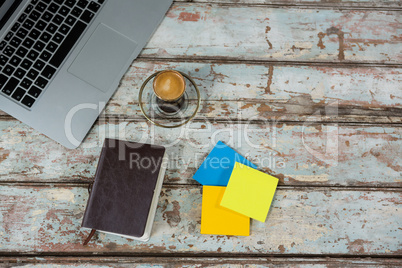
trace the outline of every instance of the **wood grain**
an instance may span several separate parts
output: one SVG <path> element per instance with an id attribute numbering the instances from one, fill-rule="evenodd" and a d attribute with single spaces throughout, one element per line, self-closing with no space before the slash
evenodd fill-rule
<path id="1" fill-rule="evenodd" d="M 244 5 L 244 4 L 251 5 L 255 4 L 262 5 L 266 5 L 282 7 L 290 6 L 305 7 L 333 7 L 346 8 L 350 7 L 369 8 L 375 7 L 378 8 L 384 8 L 401 7 L 401 2 L 397 0 L 338 0 L 190 0 L 191 2 L 210 3 L 214 3 Z M 185 1 L 187 0 L 177 0 L 177 2 Z"/>
<path id="2" fill-rule="evenodd" d="M 93 179 L 102 144 L 105 137 L 165 145 L 170 160 L 165 182 L 173 184 L 192 184 L 196 183 L 191 177 L 218 140 L 224 141 L 242 154 L 247 156 L 262 170 L 279 178 L 281 185 L 326 185 L 400 187 L 402 182 L 400 160 L 402 128 L 389 126 L 370 127 L 330 124 L 293 124 L 274 122 L 251 124 L 200 122 L 194 122 L 181 129 L 164 129 L 152 126 L 144 121 L 116 120 L 101 121 L 95 125 L 83 145 L 76 150 L 67 150 L 60 145 L 19 122 L 13 121 L 0 121 L 0 149 L 0 181 L 13 181 L 86 182 Z"/>
<path id="3" fill-rule="evenodd" d="M 307 120 L 309 116 L 318 120 L 341 120 L 358 122 L 364 121 L 363 116 L 368 116 L 367 122 L 401 122 L 402 114 L 401 102 L 402 98 L 402 69 L 376 68 L 342 68 L 307 66 L 280 66 L 252 64 L 233 64 L 190 62 L 164 62 L 136 61 L 123 78 L 119 88 L 108 105 L 105 112 L 106 116 L 120 115 L 142 117 L 138 102 L 138 91 L 146 77 L 155 72 L 166 69 L 175 69 L 186 73 L 193 77 L 201 91 L 202 105 L 198 118 L 206 118 L 238 120 L 247 120 L 251 118 L 302 121 Z M 329 106 L 338 106 L 336 114 L 324 108 Z"/>
<path id="4" fill-rule="evenodd" d="M 4 257 L 0 259 L 6 266 L 27 265 L 30 267 L 40 267 L 44 268 L 57 266 L 58 267 L 131 267 L 165 267 L 169 268 L 176 267 L 206 267 L 251 268 L 274 267 L 300 267 L 304 268 L 341 267 L 351 268 L 360 267 L 380 267 L 397 267 L 402 265 L 402 260 L 394 258 L 300 258 L 260 257 L 239 257 L 235 258 L 225 257 L 179 257 L 175 256 L 167 257 L 107 257 L 103 256 L 91 257 L 58 257 Z"/>
<path id="5" fill-rule="evenodd" d="M 176 3 L 170 10 L 160 26 L 142 53 L 142 57 L 157 57 L 166 59 L 175 58 L 212 58 L 225 60 L 230 59 L 241 59 L 265 61 L 301 61 L 308 62 L 401 63 L 401 21 L 397 11 L 337 10 L 285 8 L 272 8 L 261 6 L 235 6 L 207 5 L 200 3 Z M 187 37 L 182 38 L 185 32 Z"/>
<path id="6" fill-rule="evenodd" d="M 201 187 L 169 187 L 162 190 L 151 239 L 146 243 L 132 240 L 113 235 L 97 233 L 88 246 L 82 246 L 82 242 L 88 231 L 79 228 L 88 196 L 86 187 L 37 185 L 33 186 L 0 185 L 0 215 L 2 224 L 0 228 L 0 253 L 24 252 L 53 253 L 120 253 L 189 253 L 194 252 L 210 254 L 259 254 L 340 254 L 388 256 L 400 255 L 401 219 L 399 215 L 402 195 L 400 191 L 340 190 L 333 190 L 329 188 L 309 189 L 282 189 L 277 191 L 266 222 L 251 221 L 251 235 L 248 237 L 200 235 Z"/>

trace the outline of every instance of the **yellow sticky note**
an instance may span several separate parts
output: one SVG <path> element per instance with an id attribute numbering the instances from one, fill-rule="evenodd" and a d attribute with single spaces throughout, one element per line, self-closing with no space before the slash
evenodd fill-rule
<path id="1" fill-rule="evenodd" d="M 278 179 L 269 175 L 244 165 L 236 162 L 220 205 L 222 206 L 259 221 L 264 222 L 266 218 L 274 196 L 278 182 Z"/>
<path id="2" fill-rule="evenodd" d="M 203 186 L 202 204 L 201 225 L 201 234 L 224 235 L 228 235 L 249 236 L 250 230 L 250 218 L 220 206 L 221 199 L 225 191 L 226 187 L 212 186 Z"/>

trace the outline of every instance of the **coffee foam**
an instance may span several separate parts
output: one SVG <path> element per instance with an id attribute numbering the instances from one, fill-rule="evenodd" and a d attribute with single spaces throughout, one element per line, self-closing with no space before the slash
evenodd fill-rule
<path id="1" fill-rule="evenodd" d="M 178 99 L 184 93 L 185 87 L 185 82 L 183 76 L 179 73 L 175 71 L 166 71 L 157 75 L 154 81 L 153 85 L 155 94 L 161 99 L 166 101 L 170 101 Z"/>

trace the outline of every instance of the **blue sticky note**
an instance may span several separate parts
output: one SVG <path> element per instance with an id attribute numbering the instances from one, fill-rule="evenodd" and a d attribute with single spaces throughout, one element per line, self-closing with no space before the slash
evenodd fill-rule
<path id="1" fill-rule="evenodd" d="M 215 146 L 194 175 L 193 178 L 203 185 L 214 186 L 227 186 L 229 180 L 234 166 L 236 161 L 253 168 L 257 168 L 257 166 L 252 163 L 225 144 L 223 142 L 219 141 Z"/>

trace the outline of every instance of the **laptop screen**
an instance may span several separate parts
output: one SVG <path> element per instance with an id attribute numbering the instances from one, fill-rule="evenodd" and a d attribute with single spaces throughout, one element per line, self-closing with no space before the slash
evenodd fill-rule
<path id="1" fill-rule="evenodd" d="M 21 0 L 0 0 L 0 28 L 2 28 L 21 2 L 23 1 Z"/>

